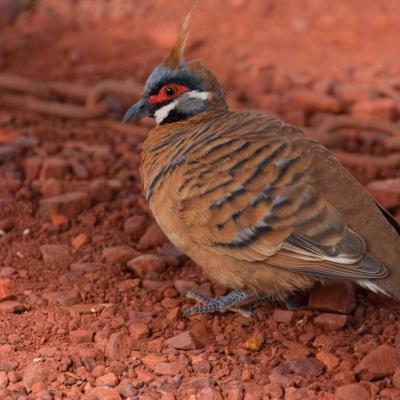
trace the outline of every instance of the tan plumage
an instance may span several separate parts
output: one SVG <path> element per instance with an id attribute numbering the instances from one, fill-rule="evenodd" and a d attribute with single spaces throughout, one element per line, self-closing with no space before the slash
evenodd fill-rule
<path id="1" fill-rule="evenodd" d="M 387 282 L 388 269 L 397 271 L 397 263 L 400 258 L 400 236 L 385 218 L 370 196 L 323 146 L 303 136 L 300 131 L 274 118 L 262 115 L 221 110 L 200 115 L 188 121 L 155 128 L 145 142 L 141 172 L 145 194 L 156 219 L 171 241 L 200 265 L 213 279 L 230 287 L 280 295 L 289 291 L 310 287 L 317 281 L 348 279 L 374 279 L 384 290 L 394 293 L 400 285 Z"/>
<path id="2" fill-rule="evenodd" d="M 343 166 L 320 144 L 304 136 L 301 131 L 275 118 L 261 114 L 229 111 L 225 102 L 223 91 L 213 74 L 199 62 L 185 63 L 181 58 L 187 35 L 188 16 L 179 39 L 164 64 L 156 68 L 146 84 L 144 98 L 127 112 L 124 120 L 135 119 L 152 114 L 160 124 L 151 131 L 144 145 L 140 171 L 145 195 L 155 218 L 171 242 L 201 266 L 210 278 L 231 288 L 281 298 L 296 290 L 310 288 L 317 282 L 352 280 L 375 291 L 380 291 L 400 298 L 400 227 L 389 213 L 381 208 Z"/>

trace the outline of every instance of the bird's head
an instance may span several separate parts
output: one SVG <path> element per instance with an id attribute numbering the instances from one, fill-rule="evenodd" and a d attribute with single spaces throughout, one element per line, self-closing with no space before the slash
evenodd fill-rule
<path id="1" fill-rule="evenodd" d="M 124 122 L 137 120 L 147 116 L 153 117 L 159 125 L 185 120 L 210 109 L 227 109 L 223 90 L 213 73 L 200 63 L 196 61 L 184 61 L 183 56 L 185 46 L 187 39 L 190 20 L 192 11 L 190 11 L 185 20 L 177 40 L 170 53 L 163 63 L 157 66 L 150 75 L 145 85 L 143 97 L 127 111 L 123 119 Z"/>

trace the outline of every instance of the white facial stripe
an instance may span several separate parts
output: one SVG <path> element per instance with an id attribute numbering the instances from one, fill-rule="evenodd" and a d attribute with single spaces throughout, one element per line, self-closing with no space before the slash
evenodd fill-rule
<path id="1" fill-rule="evenodd" d="M 174 100 L 174 101 L 160 108 L 156 111 L 155 110 L 154 116 L 157 123 L 157 124 L 161 124 L 164 119 L 167 118 L 171 110 L 174 109 L 178 102 L 178 100 Z"/>
<path id="2" fill-rule="evenodd" d="M 165 118 L 167 118 L 170 112 L 171 111 L 175 108 L 179 101 L 179 96 L 177 99 L 155 111 L 154 116 L 157 124 L 161 124 Z M 186 92 L 180 96 L 187 96 L 194 99 L 208 100 L 210 92 L 206 91 L 202 91 L 202 92 L 195 90 L 187 92 Z"/>
<path id="3" fill-rule="evenodd" d="M 194 91 L 190 91 L 186 93 L 192 98 L 198 98 L 203 100 L 207 100 L 209 96 L 210 92 L 206 91 L 202 91 L 202 92 L 195 90 Z"/>

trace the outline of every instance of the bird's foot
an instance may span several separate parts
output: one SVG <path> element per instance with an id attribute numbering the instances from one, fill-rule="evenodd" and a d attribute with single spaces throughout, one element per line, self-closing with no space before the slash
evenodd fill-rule
<path id="1" fill-rule="evenodd" d="M 256 316 L 253 310 L 254 307 L 273 301 L 273 297 L 270 295 L 258 295 L 253 292 L 248 292 L 241 290 L 235 290 L 227 294 L 227 295 L 214 298 L 209 298 L 196 291 L 190 290 L 183 294 L 185 297 L 194 299 L 203 305 L 190 307 L 183 311 L 183 316 L 187 317 L 193 315 L 205 313 L 223 312 L 230 311 L 238 313 L 243 316 L 251 318 Z M 288 298 L 280 296 L 279 301 L 283 303 L 288 310 L 296 310 L 297 306 Z"/>
<path id="2" fill-rule="evenodd" d="M 255 313 L 251 310 L 255 297 L 254 293 L 240 290 L 236 290 L 229 293 L 227 295 L 214 298 L 209 298 L 193 290 L 190 290 L 184 293 L 184 296 L 195 300 L 203 304 L 200 306 L 189 307 L 183 311 L 183 316 L 187 317 L 193 315 L 205 313 L 223 312 L 230 311 L 236 312 L 246 317 L 255 317 Z"/>

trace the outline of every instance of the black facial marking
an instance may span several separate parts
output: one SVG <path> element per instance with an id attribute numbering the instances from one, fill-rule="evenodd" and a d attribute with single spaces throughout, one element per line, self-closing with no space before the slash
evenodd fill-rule
<path id="1" fill-rule="evenodd" d="M 189 115 L 182 113 L 178 112 L 176 109 L 172 109 L 169 113 L 167 117 L 160 123 L 160 125 L 164 125 L 164 124 L 176 122 L 184 120 L 190 118 L 191 115 Z"/>
<path id="2" fill-rule="evenodd" d="M 193 74 L 188 71 L 182 70 L 172 70 L 162 66 L 158 66 L 153 72 L 146 83 L 145 88 L 145 95 L 149 96 L 158 94 L 161 88 L 166 85 L 173 83 L 185 86 L 190 90 L 195 90 L 202 91 L 206 90 L 206 86 L 199 77 Z"/>

